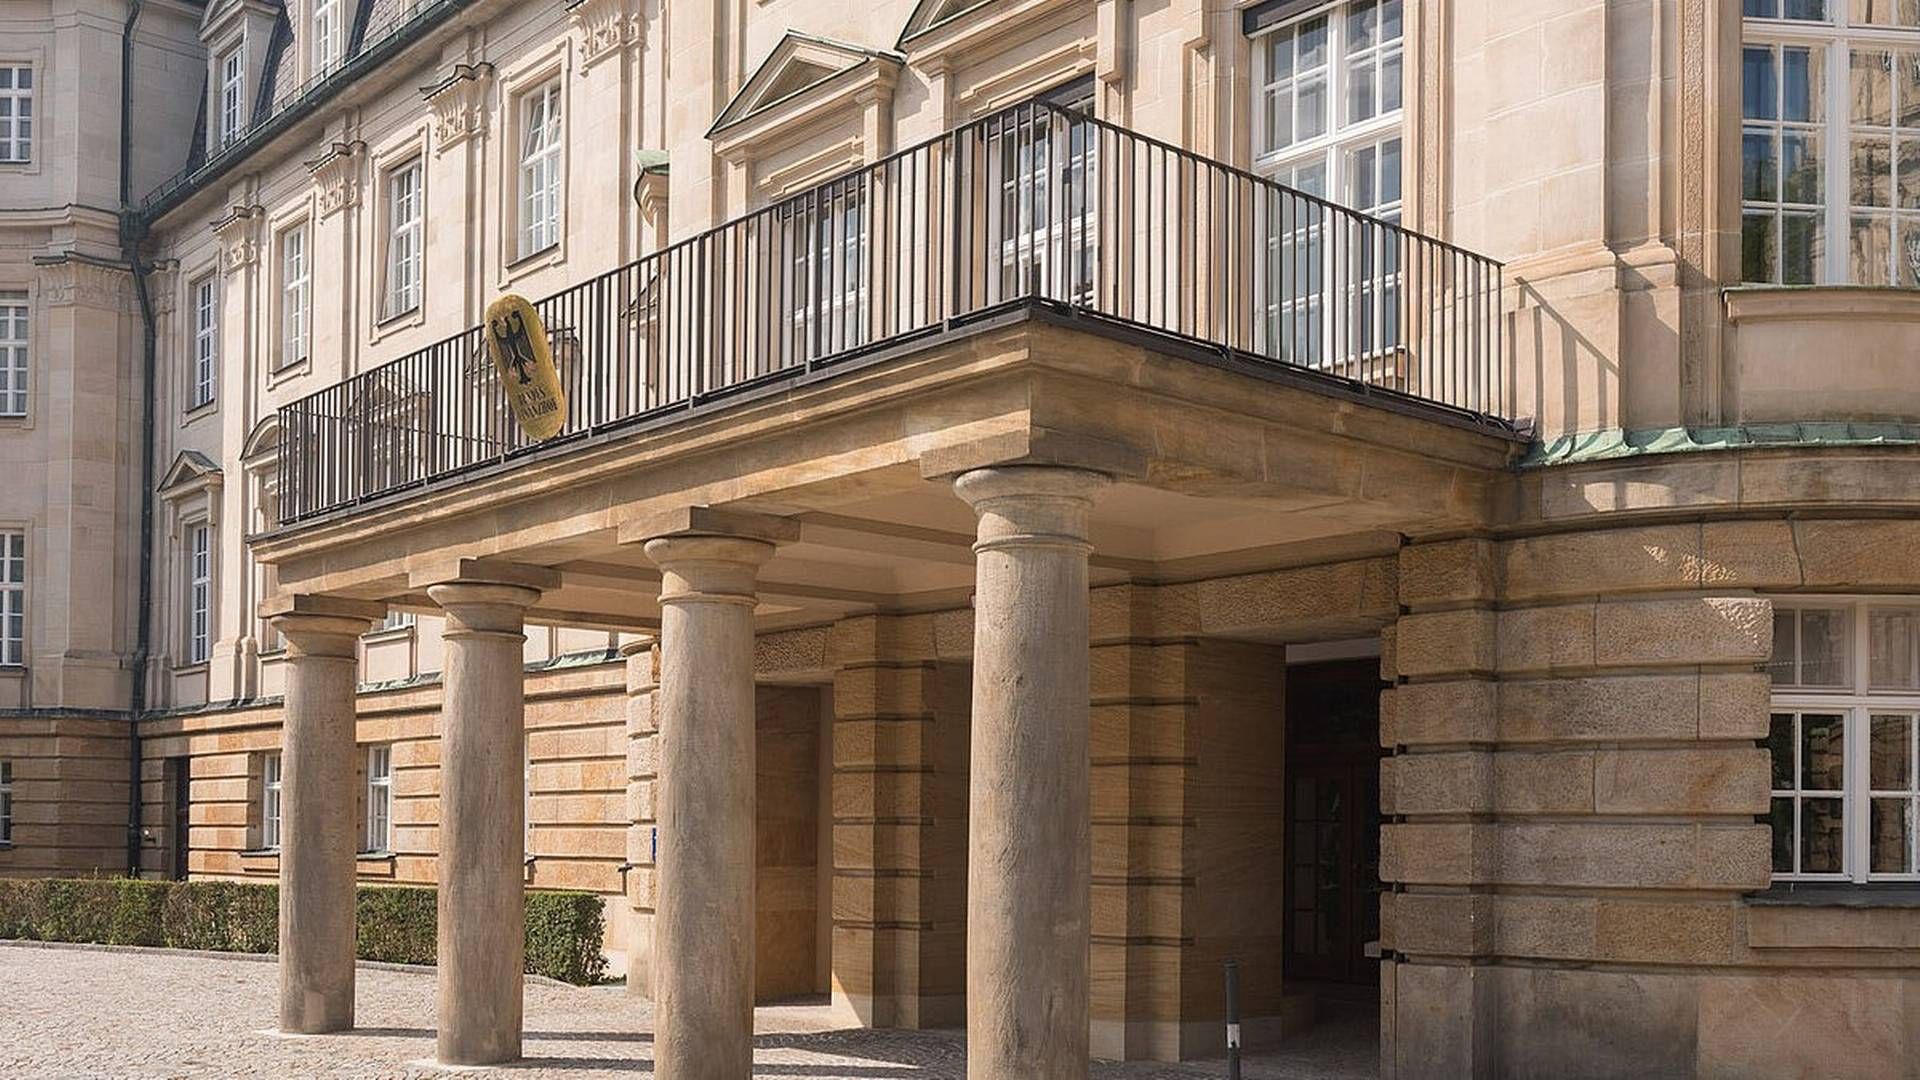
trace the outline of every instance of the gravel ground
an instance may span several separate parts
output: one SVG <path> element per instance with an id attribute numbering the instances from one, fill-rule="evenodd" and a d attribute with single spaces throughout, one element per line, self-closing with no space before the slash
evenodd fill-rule
<path id="1" fill-rule="evenodd" d="M 357 979 L 358 1030 L 337 1036 L 289 1037 L 274 1033 L 274 968 L 257 960 L 178 954 L 0 945 L 0 1076 L 10 1080 L 96 1078 L 350 1078 L 408 1080 L 449 1075 L 430 1061 L 433 1051 L 434 981 L 431 972 L 362 968 Z M 756 1010 L 755 1077 L 781 1080 L 808 1078 L 944 1080 L 964 1078 L 964 1042 L 959 1032 L 835 1030 L 825 1005 L 780 1005 Z M 554 1080 L 590 1080 L 652 1076 L 648 1004 L 617 987 L 580 988 L 528 981 L 523 1062 L 487 1072 Z M 1327 1020 L 1279 1054 L 1256 1055 L 1245 1070 L 1248 1079 L 1371 1077 L 1377 1069 L 1375 1019 L 1362 1014 Z M 1223 1062 L 1171 1065 L 1095 1063 L 1097 1080 L 1195 1080 L 1226 1075 Z"/>

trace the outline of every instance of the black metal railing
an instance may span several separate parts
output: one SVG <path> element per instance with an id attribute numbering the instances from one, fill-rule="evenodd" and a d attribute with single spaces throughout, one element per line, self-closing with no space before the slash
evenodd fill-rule
<path id="1" fill-rule="evenodd" d="M 1251 362 L 1311 370 L 1371 394 L 1417 400 L 1494 424 L 1509 419 L 1513 394 L 1498 331 L 1502 268 L 1490 259 L 1132 132 L 1045 103 L 1029 101 L 972 123 L 536 302 L 550 333 L 569 409 L 559 444 L 647 420 L 1013 306 L 1036 304 L 1190 343 Z M 280 408 L 280 521 L 288 524 L 488 464 L 534 448 L 513 423 L 477 326 Z"/>

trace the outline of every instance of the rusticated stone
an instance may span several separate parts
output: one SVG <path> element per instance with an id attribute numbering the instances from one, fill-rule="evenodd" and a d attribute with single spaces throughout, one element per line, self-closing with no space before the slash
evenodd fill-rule
<path id="1" fill-rule="evenodd" d="M 1704 597 L 1700 598 L 1604 603 L 1598 605 L 1595 623 L 1595 654 L 1598 664 L 1610 666 L 1661 666 L 1726 663 L 1764 663 L 1771 649 L 1771 602 L 1751 597 Z"/>

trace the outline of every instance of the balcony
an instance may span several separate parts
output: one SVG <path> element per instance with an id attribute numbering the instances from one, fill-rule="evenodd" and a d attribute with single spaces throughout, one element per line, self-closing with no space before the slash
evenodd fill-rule
<path id="1" fill-rule="evenodd" d="M 1498 333 L 1503 271 L 1493 260 L 1072 111 L 1027 101 L 538 301 L 568 401 L 567 424 L 556 438 L 534 443 L 516 428 L 478 326 L 281 407 L 279 522 L 290 526 L 475 472 L 520 456 L 545 456 L 721 407 L 765 389 L 836 377 L 998 318 L 1040 318 L 1349 399 L 1508 434 L 1516 397 Z"/>

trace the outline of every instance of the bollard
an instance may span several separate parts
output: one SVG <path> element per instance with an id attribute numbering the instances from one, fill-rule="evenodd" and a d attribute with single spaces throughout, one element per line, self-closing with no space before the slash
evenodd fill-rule
<path id="1" fill-rule="evenodd" d="M 1239 999 L 1239 976 L 1237 960 L 1227 960 L 1224 965 L 1225 973 L 1227 1062 L 1229 1080 L 1241 1080 L 1241 1031 Z"/>

